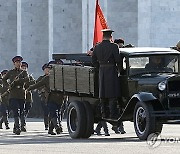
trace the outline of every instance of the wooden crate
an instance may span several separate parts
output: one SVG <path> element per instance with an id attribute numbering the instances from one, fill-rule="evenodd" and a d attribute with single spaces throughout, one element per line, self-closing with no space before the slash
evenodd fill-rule
<path id="1" fill-rule="evenodd" d="M 93 68 L 91 67 L 84 67 L 78 66 L 80 67 L 76 67 L 77 83 L 77 92 L 80 93 L 93 94 L 94 92 L 94 79 Z"/>
<path id="2" fill-rule="evenodd" d="M 49 82 L 50 88 L 51 90 L 55 90 L 55 80 L 54 71 L 54 67 L 52 67 L 51 71 L 50 69 Z"/>
<path id="3" fill-rule="evenodd" d="M 76 67 L 74 66 L 68 66 L 64 65 L 63 68 L 63 75 L 64 91 L 71 92 L 76 92 Z"/>
<path id="4" fill-rule="evenodd" d="M 55 68 L 55 89 L 59 91 L 63 91 L 64 90 L 63 81 L 63 66 L 61 65 L 56 65 Z"/>

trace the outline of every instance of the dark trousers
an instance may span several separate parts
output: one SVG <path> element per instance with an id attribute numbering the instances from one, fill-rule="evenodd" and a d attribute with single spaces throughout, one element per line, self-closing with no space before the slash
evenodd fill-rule
<path id="1" fill-rule="evenodd" d="M 44 123 L 46 130 L 48 128 L 49 124 L 49 111 L 47 103 L 44 102 L 46 101 L 41 101 L 41 105 L 43 112 Z"/>
<path id="2" fill-rule="evenodd" d="M 4 104 L 2 104 L 1 103 L 0 108 L 1 115 L 0 124 L 2 128 L 2 123 L 4 122 L 7 127 L 8 123 L 8 118 L 9 110 L 8 105 Z"/>
<path id="3" fill-rule="evenodd" d="M 95 131 L 100 133 L 102 126 L 103 128 L 105 133 L 108 133 L 108 127 L 106 122 L 104 121 L 100 121 L 97 126 L 95 130 L 97 130 Z"/>
<path id="4" fill-rule="evenodd" d="M 59 111 L 60 113 L 61 105 L 54 102 L 48 102 L 48 106 L 49 114 L 50 119 L 55 118 L 59 118 L 60 114 Z"/>
<path id="5" fill-rule="evenodd" d="M 26 102 L 25 105 L 24 111 L 25 117 L 27 117 L 29 112 L 32 107 L 32 102 Z"/>
<path id="6" fill-rule="evenodd" d="M 13 112 L 13 116 L 14 116 L 15 123 L 14 127 L 17 127 L 18 129 L 19 125 L 19 119 L 21 119 L 21 126 L 24 126 L 24 118 L 25 120 L 24 113 L 24 107 L 25 101 L 22 99 L 11 98 L 9 101 L 10 108 Z"/>
<path id="7" fill-rule="evenodd" d="M 117 114 L 117 99 L 115 98 L 101 98 L 100 101 L 102 106 L 101 107 L 101 112 L 103 117 L 106 117 L 115 118 Z"/>

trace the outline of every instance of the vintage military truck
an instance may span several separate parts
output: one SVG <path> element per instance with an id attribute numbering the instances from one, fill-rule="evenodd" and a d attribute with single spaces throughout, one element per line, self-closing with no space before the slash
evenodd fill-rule
<path id="1" fill-rule="evenodd" d="M 135 131 L 139 139 L 144 140 L 152 133 L 160 134 L 164 123 L 173 123 L 173 120 L 180 120 L 180 63 L 179 59 L 180 55 L 178 51 L 168 48 L 121 48 L 120 52 L 122 56 L 122 71 L 119 77 L 121 89 L 121 97 L 118 102 L 117 108 L 119 109 L 117 113 L 118 117 L 117 119 L 109 119 L 111 118 L 102 119 L 110 123 L 114 126 L 118 126 L 121 121 L 130 121 L 134 122 Z M 71 138 L 89 138 L 93 131 L 93 124 L 101 120 L 100 104 L 98 97 L 98 82 L 97 70 L 91 65 L 91 57 L 84 54 L 53 54 L 53 60 L 64 59 L 64 65 L 53 65 L 50 74 L 50 80 L 51 90 L 60 92 L 69 96 L 69 103 L 67 115 L 67 126 Z M 158 61 L 157 65 L 151 65 L 154 67 L 148 67 L 153 61 L 154 58 Z"/>

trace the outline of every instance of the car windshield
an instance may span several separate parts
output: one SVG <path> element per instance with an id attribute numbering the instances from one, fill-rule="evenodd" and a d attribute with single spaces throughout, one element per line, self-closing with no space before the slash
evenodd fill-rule
<path id="1" fill-rule="evenodd" d="M 178 73 L 178 56 L 176 55 L 148 55 L 150 56 L 134 57 L 130 57 L 129 60 L 129 67 L 130 67 L 129 71 L 129 75 L 131 76 L 135 75 L 139 75 L 155 73 Z"/>

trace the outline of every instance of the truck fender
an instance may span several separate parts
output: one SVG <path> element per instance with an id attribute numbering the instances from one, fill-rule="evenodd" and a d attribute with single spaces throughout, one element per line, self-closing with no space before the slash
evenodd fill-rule
<path id="1" fill-rule="evenodd" d="M 127 104 L 121 117 L 121 119 L 123 115 L 124 116 L 128 115 L 128 117 L 133 118 L 133 114 L 135 106 L 137 102 L 152 103 L 153 107 L 154 110 L 158 110 L 163 108 L 161 104 L 158 99 L 159 98 L 157 98 L 151 93 L 143 92 L 139 92 L 141 93 L 135 94 L 133 95 Z"/>

